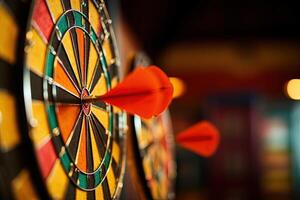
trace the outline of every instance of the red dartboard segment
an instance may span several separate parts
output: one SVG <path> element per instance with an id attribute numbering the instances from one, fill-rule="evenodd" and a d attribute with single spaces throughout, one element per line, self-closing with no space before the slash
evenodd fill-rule
<path id="1" fill-rule="evenodd" d="M 36 0 L 36 2 L 33 13 L 33 20 L 38 26 L 40 30 L 48 41 L 50 39 L 51 33 L 54 25 L 52 21 L 51 16 L 47 7 L 45 0 Z"/>
<path id="2" fill-rule="evenodd" d="M 44 178 L 48 177 L 49 173 L 50 173 L 53 166 L 57 157 L 53 144 L 51 140 L 50 140 L 42 146 L 37 150 L 37 157 L 39 164 L 41 167 L 41 171 L 43 178 Z"/>
<path id="3" fill-rule="evenodd" d="M 162 137 L 161 139 L 160 137 L 160 143 L 166 150 L 168 147 L 168 143 L 167 145 L 166 137 Z M 165 131 L 165 130 L 164 129 L 164 131 Z"/>
<path id="4" fill-rule="evenodd" d="M 103 30 L 101 23 L 100 24 L 98 27 L 96 31 L 98 35 L 98 37 L 101 37 L 101 32 L 102 34 Z"/>

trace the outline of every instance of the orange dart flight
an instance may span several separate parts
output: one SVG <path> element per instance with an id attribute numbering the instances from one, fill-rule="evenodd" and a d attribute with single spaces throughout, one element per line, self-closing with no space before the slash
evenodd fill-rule
<path id="1" fill-rule="evenodd" d="M 139 115 L 143 118 L 150 118 L 153 116 L 159 115 L 161 113 L 167 108 L 171 101 L 173 92 L 173 87 L 166 74 L 162 70 L 155 66 L 150 66 L 145 68 L 143 67 L 139 67 L 131 73 L 120 83 L 114 88 L 110 90 L 105 94 L 101 96 L 83 99 L 83 101 L 89 101 L 100 100 L 123 109 L 130 113 Z"/>
<path id="2" fill-rule="evenodd" d="M 213 155 L 217 148 L 219 144 L 220 138 L 218 129 L 212 124 L 210 122 L 206 121 L 201 121 L 191 127 L 180 133 L 176 136 L 176 140 L 179 145 L 189 150 L 194 152 L 199 155 L 206 157 Z"/>

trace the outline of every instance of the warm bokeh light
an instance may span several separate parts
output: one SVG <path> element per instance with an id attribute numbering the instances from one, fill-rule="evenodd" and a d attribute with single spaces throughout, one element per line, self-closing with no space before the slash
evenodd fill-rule
<path id="1" fill-rule="evenodd" d="M 289 81 L 288 81 L 286 85 L 286 89 L 288 96 L 292 99 L 296 100 L 300 100 L 300 79 L 293 79 Z"/>
<path id="2" fill-rule="evenodd" d="M 179 97 L 184 94 L 185 90 L 186 90 L 186 86 L 183 80 L 180 79 L 175 77 L 171 77 L 169 78 L 172 84 L 174 89 L 173 94 L 173 98 L 175 98 Z"/>

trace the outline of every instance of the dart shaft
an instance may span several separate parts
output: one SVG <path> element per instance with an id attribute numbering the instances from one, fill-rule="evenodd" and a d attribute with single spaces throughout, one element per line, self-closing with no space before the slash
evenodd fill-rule
<path id="1" fill-rule="evenodd" d="M 82 97 L 81 101 L 84 103 L 91 103 L 99 100 L 100 96 L 88 96 L 86 97 Z"/>
<path id="2" fill-rule="evenodd" d="M 140 92 L 141 91 L 137 92 L 126 93 L 115 95 L 109 95 L 109 99 L 110 98 L 124 97 L 129 96 L 127 97 L 133 96 L 137 96 L 142 95 L 140 96 L 151 94 L 162 91 L 163 90 L 169 89 L 172 87 L 163 87 L 153 90 L 147 90 Z M 87 103 L 89 103 L 94 102 L 99 100 L 103 100 L 107 98 L 108 98 L 107 96 L 103 95 L 101 96 L 90 96 L 82 97 L 82 102 Z"/>

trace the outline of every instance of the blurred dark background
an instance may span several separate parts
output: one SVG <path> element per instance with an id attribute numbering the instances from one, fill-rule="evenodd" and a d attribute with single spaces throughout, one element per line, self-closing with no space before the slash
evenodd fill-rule
<path id="1" fill-rule="evenodd" d="M 300 144 L 300 104 L 289 98 L 285 91 L 286 82 L 295 78 L 300 78 L 300 14 L 297 1 L 245 1 L 229 0 L 225 1 L 217 0 L 206 1 L 155 0 L 147 1 L 133 0 L 108 1 L 114 8 L 118 7 L 121 12 L 117 17 L 117 35 L 121 42 L 121 55 L 129 54 L 134 51 L 142 50 L 147 52 L 157 65 L 161 66 L 170 75 L 182 79 L 186 85 L 186 92 L 179 98 L 175 99 L 170 107 L 175 134 L 203 118 L 212 121 L 221 131 L 221 144 L 216 154 L 212 157 L 207 159 L 201 158 L 179 147 L 177 149 L 177 159 L 178 171 L 176 187 L 177 199 L 223 199 L 228 200 L 251 199 L 300 199 Z"/>

